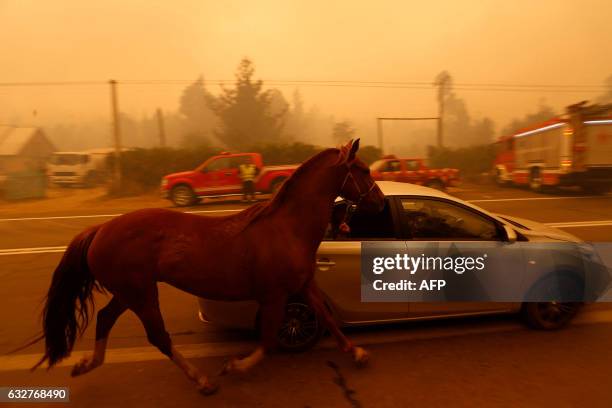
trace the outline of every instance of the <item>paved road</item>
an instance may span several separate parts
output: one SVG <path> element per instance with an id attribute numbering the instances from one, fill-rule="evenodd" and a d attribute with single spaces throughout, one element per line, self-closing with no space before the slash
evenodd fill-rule
<path id="1" fill-rule="evenodd" d="M 443 405 L 560 406 L 609 406 L 612 400 L 604 385 L 612 373 L 612 355 L 609 351 L 609 339 L 612 334 L 612 311 L 606 304 L 588 307 L 571 328 L 557 333 L 544 333 L 527 330 L 512 317 L 496 317 L 448 322 L 424 323 L 349 331 L 358 343 L 370 345 L 374 359 L 369 369 L 356 370 L 346 357 L 334 351 L 331 339 L 326 339 L 316 351 L 295 355 L 276 354 L 246 378 L 222 378 L 222 392 L 206 400 L 197 394 L 176 368 L 148 344 L 140 323 L 129 312 L 123 316 L 112 331 L 107 365 L 81 378 L 71 379 L 68 375 L 70 363 L 93 344 L 93 323 L 77 345 L 74 358 L 48 374 L 43 369 L 31 374 L 26 370 L 40 354 L 40 343 L 13 356 L 0 356 L 0 385 L 66 385 L 71 387 L 73 400 L 77 406 L 194 406 L 209 403 L 213 406 L 356 406 L 355 401 L 363 406 L 420 406 Z M 491 211 L 557 224 L 586 240 L 609 241 L 612 234 L 612 196 L 584 196 L 570 191 L 551 196 L 536 195 L 524 190 L 467 186 L 453 193 Z M 62 252 L 42 252 L 0 256 L 0 355 L 18 346 L 39 329 L 40 301 L 47 290 L 52 271 Z M 64 246 L 73 235 L 85 227 L 106 220 L 109 216 L 143 206 L 167 206 L 166 202 L 152 198 L 148 200 L 114 203 L 67 209 L 61 206 L 38 211 L 33 205 L 20 212 L 0 210 L 0 250 Z M 253 333 L 226 331 L 203 325 L 195 318 L 196 305 L 193 297 L 161 284 L 160 300 L 167 325 L 175 343 L 205 371 L 215 373 L 226 357 L 248 351 L 254 343 Z M 243 208 L 238 202 L 197 206 L 189 210 L 219 216 Z M 356 391 L 351 402 L 328 361 L 334 361 L 348 387 Z M 99 305 L 106 299 L 101 295 L 95 299 Z"/>

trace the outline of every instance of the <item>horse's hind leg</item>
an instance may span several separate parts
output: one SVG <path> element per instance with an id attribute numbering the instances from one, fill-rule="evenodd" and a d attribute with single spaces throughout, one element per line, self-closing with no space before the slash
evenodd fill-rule
<path id="1" fill-rule="evenodd" d="M 137 315 L 143 324 L 146 331 L 149 342 L 160 350 L 164 354 L 170 358 L 190 379 L 196 383 L 199 391 L 205 395 L 209 395 L 215 392 L 218 388 L 217 384 L 211 383 L 205 375 L 201 374 L 199 370 L 185 359 L 182 355 L 172 344 L 169 334 L 166 330 L 160 310 L 157 295 L 157 288 L 147 298 L 145 302 L 133 310 Z"/>
<path id="2" fill-rule="evenodd" d="M 365 349 L 353 345 L 351 341 L 345 336 L 339 328 L 336 322 L 324 303 L 320 290 L 313 279 L 307 286 L 304 292 L 309 304 L 313 309 L 316 315 L 323 320 L 323 322 L 336 340 L 340 349 L 345 352 L 351 352 L 354 360 L 358 365 L 363 365 L 367 363 L 369 358 L 369 354 Z"/>
<path id="3" fill-rule="evenodd" d="M 128 308 L 123 304 L 114 296 L 108 304 L 104 308 L 100 309 L 97 315 L 96 330 L 96 341 L 93 355 L 85 357 L 73 367 L 71 375 L 76 376 L 84 374 L 101 365 L 104 361 L 107 342 L 109 333 L 119 316 Z"/>
<path id="4" fill-rule="evenodd" d="M 223 368 L 223 373 L 245 373 L 262 361 L 266 352 L 276 348 L 278 341 L 278 333 L 281 327 L 284 316 L 287 296 L 279 296 L 279 298 L 261 304 L 260 309 L 261 341 L 261 345 L 256 348 L 249 356 L 241 359 L 233 359 Z"/>

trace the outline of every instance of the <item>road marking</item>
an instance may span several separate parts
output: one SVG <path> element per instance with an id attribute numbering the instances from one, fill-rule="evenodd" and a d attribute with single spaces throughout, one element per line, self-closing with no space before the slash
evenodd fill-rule
<path id="1" fill-rule="evenodd" d="M 17 221 L 24 221 L 47 220 L 74 219 L 87 218 L 111 218 L 123 215 L 123 213 L 117 213 L 115 214 L 103 214 L 85 215 L 63 216 L 34 217 L 10 218 L 6 218 L 0 219 L 0 222 Z M 244 209 L 226 209 L 224 210 L 205 210 L 183 211 L 185 213 L 195 214 L 196 213 L 215 213 L 238 212 Z"/>
<path id="2" fill-rule="evenodd" d="M 608 196 L 565 196 L 561 197 L 524 197 L 516 198 L 494 199 L 486 199 L 464 200 L 471 203 L 490 202 L 495 202 L 518 201 L 528 201 L 549 200 L 553 200 L 576 199 L 601 198 L 612 198 Z"/>
<path id="3" fill-rule="evenodd" d="M 612 220 L 602 220 L 598 221 L 588 221 L 572 222 L 550 223 L 545 224 L 550 227 L 561 228 L 567 228 L 590 227 L 612 226 Z"/>
<path id="4" fill-rule="evenodd" d="M 369 333 L 353 333 L 351 337 L 355 343 L 366 346 L 371 345 L 395 343 L 486 334 L 490 334 L 528 330 L 518 322 L 511 321 L 480 325 L 476 323 L 472 326 L 464 327 L 450 327 L 442 325 L 433 328 L 410 330 L 401 329 L 395 330 L 381 330 Z M 181 344 L 174 346 L 187 358 L 227 357 L 249 353 L 258 343 L 254 341 L 244 341 L 240 342 L 217 342 L 194 344 Z M 156 361 L 168 359 L 157 348 L 150 346 L 143 347 L 111 348 L 106 351 L 105 364 L 116 364 L 149 361 Z M 7 371 L 28 370 L 41 359 L 42 353 L 28 354 L 6 355 L 0 356 L 0 372 Z M 573 321 L 572 326 L 612 323 L 612 310 L 593 310 L 579 314 Z M 75 352 L 68 358 L 59 363 L 58 367 L 70 367 L 91 352 L 85 351 Z M 316 350 L 327 350 L 337 348 L 336 343 L 331 337 L 327 337 L 316 346 Z"/>
<path id="5" fill-rule="evenodd" d="M 67 247 L 65 246 L 56 246 L 54 247 L 48 247 L 26 248 L 2 249 L 0 249 L 0 256 L 13 255 L 31 254 L 46 253 L 55 253 L 64 252 Z"/>
<path id="6" fill-rule="evenodd" d="M 28 221 L 51 220 L 74 219 L 101 218 L 111 218 L 123 215 L 123 213 L 116 213 L 114 214 L 102 214 L 80 215 L 55 216 L 37 217 L 2 218 L 0 218 L 0 222 Z M 562 197 L 526 197 L 514 198 L 492 199 L 485 199 L 463 200 L 471 203 L 492 202 L 519 201 L 553 200 L 598 198 L 612 198 L 609 196 L 564 196 Z M 192 214 L 205 213 L 224 213 L 239 212 L 244 209 L 225 209 L 223 210 L 203 210 L 183 211 L 183 212 Z M 491 197 L 486 195 L 485 195 L 485 197 Z"/>

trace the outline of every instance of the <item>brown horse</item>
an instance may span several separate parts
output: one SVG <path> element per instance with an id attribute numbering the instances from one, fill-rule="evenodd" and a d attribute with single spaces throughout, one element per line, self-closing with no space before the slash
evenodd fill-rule
<path id="1" fill-rule="evenodd" d="M 103 363 L 108 335 L 117 318 L 129 308 L 142 322 L 149 341 L 181 368 L 204 395 L 214 392 L 218 387 L 202 374 L 173 347 L 159 308 L 157 282 L 165 282 L 196 296 L 218 300 L 257 300 L 260 306 L 262 344 L 248 357 L 231 361 L 226 367 L 227 372 L 244 372 L 263 359 L 264 353 L 274 348 L 288 298 L 297 294 L 304 297 L 335 337 L 342 351 L 351 352 L 357 363 L 367 361 L 367 353 L 361 348 L 354 346 L 341 332 L 325 306 L 314 278 L 316 252 L 330 219 L 334 200 L 338 195 L 356 203 L 365 211 L 380 211 L 384 203 L 384 196 L 370 175 L 368 167 L 355 156 L 360 144 L 358 140 L 339 149 L 328 149 L 314 156 L 298 168 L 270 202 L 257 204 L 237 214 L 223 217 L 205 217 L 162 209 L 145 209 L 126 214 L 82 232 L 73 239 L 54 273 L 43 313 L 43 336 L 46 343 L 45 354 L 37 366 L 47 360 L 50 367 L 69 355 L 77 335 L 81 335 L 87 324 L 93 289 L 109 291 L 114 297 L 97 314 L 96 341 L 93 356 L 83 358 L 72 370 L 72 376 L 85 374 Z"/>

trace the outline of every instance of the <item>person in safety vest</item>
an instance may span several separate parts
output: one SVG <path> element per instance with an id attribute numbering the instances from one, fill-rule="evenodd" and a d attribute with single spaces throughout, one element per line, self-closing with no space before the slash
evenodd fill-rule
<path id="1" fill-rule="evenodd" d="M 254 182 L 257 172 L 257 167 L 252 163 L 249 162 L 240 164 L 239 168 L 239 172 L 240 178 L 242 182 L 243 198 L 242 202 L 251 202 L 255 201 L 255 195 Z"/>

